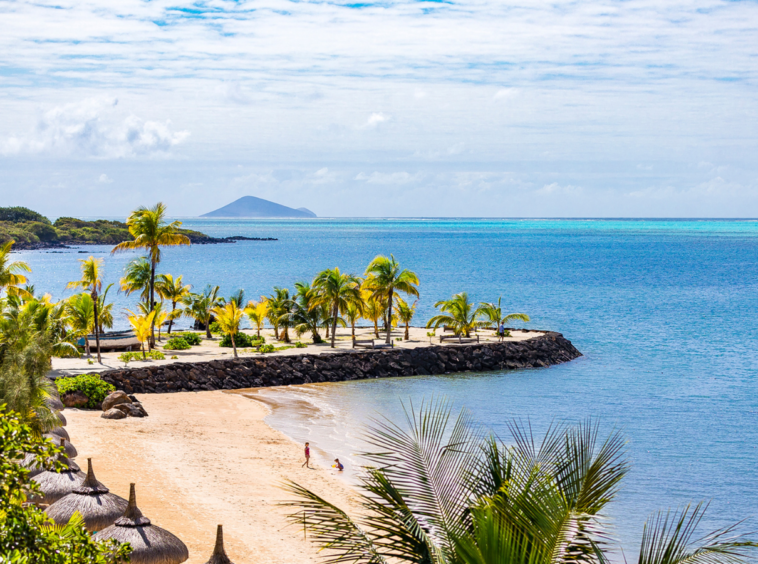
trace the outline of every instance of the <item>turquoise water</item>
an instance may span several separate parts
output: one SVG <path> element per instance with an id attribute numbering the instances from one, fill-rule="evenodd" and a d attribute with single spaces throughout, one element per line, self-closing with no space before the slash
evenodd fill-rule
<path id="1" fill-rule="evenodd" d="M 526 417 L 541 432 L 554 420 L 574 421 L 587 417 L 599 418 L 604 428 L 619 427 L 627 434 L 633 469 L 612 512 L 625 553 L 633 560 L 643 521 L 654 510 L 703 499 L 712 500 L 709 525 L 720 525 L 753 515 L 758 507 L 758 326 L 758 221 L 526 220 L 397 220 L 229 221 L 187 221 L 184 225 L 215 235 L 273 236 L 278 242 L 253 242 L 166 250 L 163 268 L 202 288 L 207 282 L 219 283 L 226 294 L 243 287 L 251 298 L 270 291 L 271 287 L 311 278 L 317 270 L 338 265 L 344 270 L 359 274 L 376 253 L 392 253 L 422 278 L 418 320 L 429 318 L 435 301 L 466 289 L 475 300 L 495 301 L 501 295 L 508 310 L 528 312 L 534 321 L 528 326 L 563 332 L 586 356 L 576 362 L 543 370 L 358 382 L 318 387 L 303 394 L 313 407 L 309 419 L 289 417 L 286 410 L 275 413 L 270 420 L 300 441 L 308 438 L 328 454 L 349 460 L 358 447 L 356 430 L 373 412 L 395 417 L 400 413 L 399 400 L 443 396 L 472 410 L 480 423 L 505 436 L 507 420 Z M 75 251 L 57 254 L 38 251 L 18 254 L 34 267 L 33 283 L 59 297 L 66 281 L 77 278 L 77 259 L 87 255 Z M 114 282 L 124 262 L 133 256 L 110 257 L 105 248 L 86 248 L 86 252 L 106 257 L 107 275 Z M 119 309 L 132 304 L 130 299 L 118 295 Z"/>

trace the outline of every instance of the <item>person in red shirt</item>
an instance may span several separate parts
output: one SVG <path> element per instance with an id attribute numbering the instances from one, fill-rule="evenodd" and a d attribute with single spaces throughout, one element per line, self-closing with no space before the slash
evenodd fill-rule
<path id="1" fill-rule="evenodd" d="M 305 457 L 305 461 L 303 465 L 300 467 L 305 467 L 310 468 L 309 464 L 310 456 L 310 451 L 309 442 L 306 442 L 305 445 L 304 451 Z"/>

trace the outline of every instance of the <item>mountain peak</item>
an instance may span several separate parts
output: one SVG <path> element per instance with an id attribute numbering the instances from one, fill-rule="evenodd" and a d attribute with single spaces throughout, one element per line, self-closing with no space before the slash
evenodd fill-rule
<path id="1" fill-rule="evenodd" d="M 316 214 L 305 208 L 294 209 L 283 205 L 260 198 L 252 196 L 244 196 L 225 206 L 202 215 L 199 217 L 218 218 L 316 218 Z"/>

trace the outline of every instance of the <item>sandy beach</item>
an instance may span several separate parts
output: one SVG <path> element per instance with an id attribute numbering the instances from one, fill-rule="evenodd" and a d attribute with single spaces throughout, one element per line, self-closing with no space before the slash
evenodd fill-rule
<path id="1" fill-rule="evenodd" d="M 278 486 L 289 478 L 344 507 L 354 507 L 355 497 L 344 478 L 334 475 L 332 469 L 317 465 L 315 470 L 302 469 L 302 447 L 263 422 L 269 408 L 237 393 L 209 392 L 138 396 L 150 415 L 141 419 L 108 420 L 100 418 L 100 412 L 67 409 L 68 430 L 79 454 L 75 461 L 86 468 L 86 457 L 92 457 L 97 478 L 117 494 L 127 498 L 130 482 L 136 482 L 139 506 L 152 522 L 176 534 L 190 548 L 189 564 L 203 564 L 212 552 L 216 525 L 223 524 L 228 555 L 237 564 L 318 562 L 317 549 L 303 538 L 303 531 L 286 525 L 286 509 L 276 506 L 289 495 Z"/>

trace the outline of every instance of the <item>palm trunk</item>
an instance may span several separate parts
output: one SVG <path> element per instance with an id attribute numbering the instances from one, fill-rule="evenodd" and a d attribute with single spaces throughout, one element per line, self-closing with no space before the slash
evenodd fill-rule
<path id="1" fill-rule="evenodd" d="M 238 354 L 237 352 L 235 340 L 233 332 L 230 336 L 233 348 L 233 353 L 235 358 L 238 358 Z"/>
<path id="2" fill-rule="evenodd" d="M 155 272 L 156 264 L 155 259 L 151 257 L 151 268 L 150 291 L 150 296 L 149 313 L 154 311 L 154 294 Z M 151 332 L 149 342 L 149 348 L 151 349 L 155 347 L 155 318 L 151 322 Z"/>
<path id="3" fill-rule="evenodd" d="M 91 295 L 93 300 L 94 312 L 94 317 L 95 327 L 94 325 L 96 344 L 97 360 L 99 364 L 102 364 L 101 357 L 100 349 L 99 332 L 98 307 L 97 298 L 97 291 L 93 290 Z"/>
<path id="4" fill-rule="evenodd" d="M 332 324 L 331 347 L 331 348 L 335 348 L 336 328 L 337 324 L 338 312 L 338 305 L 335 303 L 333 319 Z"/>
<path id="5" fill-rule="evenodd" d="M 147 360 L 146 359 L 146 355 L 145 351 L 144 342 L 141 342 L 141 350 L 143 354 L 143 359 Z"/>
<path id="6" fill-rule="evenodd" d="M 210 331 L 210 316 L 208 316 L 205 321 L 206 337 L 207 339 L 211 339 L 212 335 Z"/>
<path id="7" fill-rule="evenodd" d="M 355 340 L 355 321 L 351 322 L 351 332 L 353 341 Z"/>
<path id="8" fill-rule="evenodd" d="M 257 327 L 257 335 L 260 339 L 261 334 L 260 336 L 261 328 L 259 324 Z"/>
<path id="9" fill-rule="evenodd" d="M 176 302 L 172 302 L 172 308 L 171 317 L 169 321 L 168 334 L 170 335 L 171 333 L 174 315 L 174 314 L 176 307 Z"/>
<path id="10" fill-rule="evenodd" d="M 378 319 L 375 319 L 373 320 L 375 332 L 375 336 L 378 340 L 379 336 L 378 325 Z"/>
<path id="11" fill-rule="evenodd" d="M 289 344 L 290 340 L 288 332 L 288 328 L 286 325 L 283 329 L 282 337 L 282 341 Z"/>
<path id="12" fill-rule="evenodd" d="M 85 351 L 88 358 L 91 357 L 91 353 L 89 343 L 88 336 L 89 332 L 85 332 Z"/>
<path id="13" fill-rule="evenodd" d="M 409 322 L 406 323 L 405 334 L 405 340 L 408 341 L 409 339 Z"/>
<path id="14" fill-rule="evenodd" d="M 392 315 L 393 291 L 390 289 L 388 296 L 387 322 L 387 330 L 386 339 L 385 343 L 390 345 L 391 341 Z"/>

